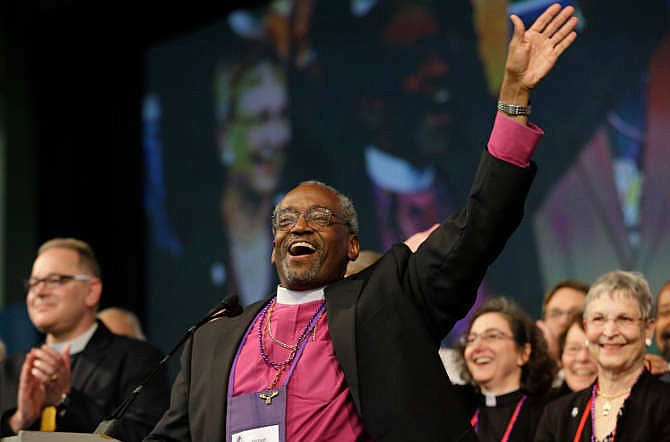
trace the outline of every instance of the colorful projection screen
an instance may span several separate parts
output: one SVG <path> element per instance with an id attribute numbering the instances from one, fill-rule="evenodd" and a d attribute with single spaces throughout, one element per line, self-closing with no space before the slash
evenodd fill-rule
<path id="1" fill-rule="evenodd" d="M 326 181 L 351 197 L 359 210 L 362 249 L 381 251 L 440 220 L 464 203 L 472 176 L 491 129 L 510 30 L 509 13 L 516 13 L 528 24 L 550 3 L 545 1 L 441 0 L 274 1 L 253 10 L 237 10 L 210 27 L 158 44 L 147 51 L 147 91 L 143 107 L 144 147 L 146 166 L 145 203 L 149 229 L 148 275 L 150 335 L 166 349 L 197 319 L 229 293 L 237 293 L 244 305 L 270 296 L 278 282 L 270 262 L 271 242 L 270 216 L 274 205 L 286 190 L 307 179 Z M 667 19 L 668 1 L 573 1 L 580 15 L 579 39 L 532 96 L 532 120 L 546 132 L 534 157 L 539 168 L 523 223 L 484 279 L 478 298 L 502 294 L 516 299 L 531 315 L 539 316 L 543 292 L 562 279 L 577 278 L 589 282 L 607 270 L 624 269 L 643 271 L 656 292 L 670 276 L 670 35 Z"/>

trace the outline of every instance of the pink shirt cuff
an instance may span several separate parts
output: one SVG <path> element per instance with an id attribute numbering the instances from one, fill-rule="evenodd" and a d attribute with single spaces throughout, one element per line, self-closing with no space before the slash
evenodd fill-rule
<path id="1" fill-rule="evenodd" d="M 542 129 L 530 122 L 525 126 L 499 112 L 498 111 L 488 144 L 488 151 L 497 158 L 521 167 L 528 167 L 530 163 L 530 159 L 540 139 L 544 133 Z"/>

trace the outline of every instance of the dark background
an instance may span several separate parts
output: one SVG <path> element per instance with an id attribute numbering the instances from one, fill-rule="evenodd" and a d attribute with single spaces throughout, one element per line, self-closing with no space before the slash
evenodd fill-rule
<path id="1" fill-rule="evenodd" d="M 56 236 L 75 236 L 92 244 L 101 263 L 105 285 L 102 306 L 113 305 L 127 307 L 145 319 L 145 219 L 142 207 L 141 101 L 144 84 L 144 55 L 147 47 L 220 20 L 231 10 L 242 5 L 253 7 L 265 3 L 260 1 L 232 1 L 170 6 L 164 2 L 105 3 L 61 0 L 0 1 L 0 82 L 4 98 L 3 109 L 6 147 L 6 256 L 4 298 L 6 307 L 23 312 L 24 295 L 21 282 L 29 274 L 36 249 L 42 242 Z"/>

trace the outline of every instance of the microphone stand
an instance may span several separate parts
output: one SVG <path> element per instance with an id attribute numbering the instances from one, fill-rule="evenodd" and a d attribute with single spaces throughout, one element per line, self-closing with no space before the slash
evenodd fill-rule
<path id="1" fill-rule="evenodd" d="M 161 371 L 169 360 L 174 354 L 194 333 L 199 328 L 203 325 L 213 320 L 224 317 L 233 317 L 242 313 L 242 307 L 240 306 L 236 297 L 232 297 L 223 301 L 218 305 L 209 311 L 208 314 L 197 323 L 191 326 L 176 345 L 164 356 L 156 367 L 134 388 L 130 394 L 113 412 L 108 419 L 101 421 L 95 430 L 94 434 L 108 435 L 108 433 L 125 413 L 145 386 Z"/>

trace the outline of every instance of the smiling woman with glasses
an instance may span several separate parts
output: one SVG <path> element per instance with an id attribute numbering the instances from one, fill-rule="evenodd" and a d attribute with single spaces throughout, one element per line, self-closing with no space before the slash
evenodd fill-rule
<path id="1" fill-rule="evenodd" d="M 592 285 L 586 297 L 583 318 L 588 349 L 598 368 L 598 375 L 590 387 L 552 401 L 546 408 L 536 435 L 536 441 L 563 441 L 567 440 L 597 442 L 670 440 L 670 384 L 662 383 L 645 369 L 646 346 L 650 346 L 654 328 L 652 295 L 648 283 L 639 272 L 613 271 L 602 276 Z"/>
<path id="2" fill-rule="evenodd" d="M 557 367 L 548 353 L 542 333 L 528 316 L 513 302 L 506 298 L 492 298 L 476 310 L 458 348 L 460 357 L 461 377 L 470 384 L 459 387 L 459 392 L 471 415 L 471 423 L 481 441 L 532 441 L 545 401 L 545 395 L 549 390 Z"/>
<path id="3" fill-rule="evenodd" d="M 598 373 L 598 368 L 596 363 L 589 353 L 583 323 L 583 313 L 581 311 L 573 313 L 567 326 L 563 332 L 559 335 L 559 356 L 561 369 L 560 384 L 555 387 L 553 395 L 557 397 L 587 388 L 593 383 Z"/>

